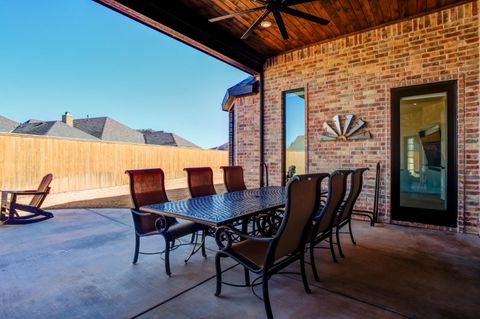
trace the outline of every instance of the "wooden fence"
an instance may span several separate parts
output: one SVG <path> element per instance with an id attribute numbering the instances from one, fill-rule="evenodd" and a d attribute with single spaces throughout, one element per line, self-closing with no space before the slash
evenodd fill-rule
<path id="1" fill-rule="evenodd" d="M 224 151 L 194 149 L 163 146 L 118 143 L 112 142 L 80 140 L 13 134 L 0 134 L 0 189 L 28 189 L 35 188 L 43 176 L 48 173 L 53 173 L 52 193 L 74 192 L 82 190 L 113 187 L 128 184 L 128 179 L 124 172 L 128 169 L 160 167 L 164 170 L 166 176 L 167 184 L 173 185 L 175 181 L 180 181 L 183 188 L 186 175 L 182 168 L 188 167 L 205 166 L 213 167 L 216 182 L 221 182 L 223 177 L 220 166 L 228 164 L 228 152 Z"/>
<path id="2" fill-rule="evenodd" d="M 285 157 L 286 165 L 286 169 L 287 171 L 290 165 L 295 165 L 296 169 L 296 174 L 305 174 L 305 151 L 292 151 L 290 150 L 286 152 L 286 159 Z"/>

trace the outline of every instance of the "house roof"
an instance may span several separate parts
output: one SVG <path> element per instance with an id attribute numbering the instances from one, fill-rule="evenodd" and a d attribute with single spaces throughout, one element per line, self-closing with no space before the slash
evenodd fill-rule
<path id="1" fill-rule="evenodd" d="M 225 111 L 231 110 L 235 97 L 242 96 L 258 92 L 259 83 L 255 76 L 250 76 L 233 86 L 229 88 L 226 92 L 222 102 L 222 109 Z"/>
<path id="2" fill-rule="evenodd" d="M 225 143 L 219 146 L 211 148 L 213 150 L 228 150 L 229 148 L 229 143 L 227 143 L 229 142 Z"/>
<path id="3" fill-rule="evenodd" d="M 173 133 L 166 132 L 162 131 L 144 130 L 140 132 L 142 132 L 144 136 L 146 144 L 165 145 L 183 147 L 200 148 L 200 147 L 185 139 Z"/>
<path id="4" fill-rule="evenodd" d="M 74 127 L 84 132 L 94 136 L 99 139 L 109 141 L 114 141 L 123 142 L 144 144 L 145 140 L 143 134 L 120 123 L 108 117 L 100 117 L 96 118 L 92 118 L 80 119 L 74 120 Z"/>
<path id="5" fill-rule="evenodd" d="M 352 35 L 362 31 L 394 23 L 403 20 L 428 14 L 436 11 L 468 2 L 473 0 L 414 1 L 400 0 L 354 0 L 304 1 L 290 0 L 279 2 L 274 6 L 282 10 L 281 16 L 289 36 L 288 40 L 283 40 L 277 27 L 263 28 L 256 28 L 247 39 L 242 40 L 241 36 L 263 14 L 264 10 L 255 9 L 264 5 L 264 1 L 239 0 L 235 1 L 213 0 L 179 0 L 175 1 L 127 0 L 95 0 L 95 1 L 176 39 L 251 73 L 261 73 L 266 60 L 271 57 L 316 43 Z M 318 24 L 299 17 L 306 14 L 331 21 L 326 25 Z M 212 23 L 209 19 L 236 13 L 247 9 L 247 14 L 235 15 L 231 18 Z M 271 13 L 265 18 L 275 25 L 275 18 Z M 290 14 L 285 13 L 286 5 L 291 5 Z"/>
<path id="6" fill-rule="evenodd" d="M 69 138 L 76 138 L 83 139 L 98 140 L 95 137 L 80 130 L 70 126 L 60 121 L 27 121 L 27 122 L 20 124 L 12 133 L 37 135 L 48 136 L 64 137 Z"/>
<path id="7" fill-rule="evenodd" d="M 301 151 L 305 150 L 305 137 L 304 135 L 300 135 L 295 138 L 295 139 L 287 148 L 287 150 L 296 151 Z"/>
<path id="8" fill-rule="evenodd" d="M 0 132 L 10 132 L 13 130 L 17 127 L 19 123 L 16 122 L 5 117 L 0 115 Z"/>

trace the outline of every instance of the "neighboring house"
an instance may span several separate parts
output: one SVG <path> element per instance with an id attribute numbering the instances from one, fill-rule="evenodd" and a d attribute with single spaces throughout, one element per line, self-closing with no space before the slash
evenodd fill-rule
<path id="1" fill-rule="evenodd" d="M 229 149 L 229 143 L 227 143 L 229 142 L 225 143 L 219 146 L 211 148 L 211 150 L 217 150 L 228 151 Z"/>
<path id="2" fill-rule="evenodd" d="M 141 144 L 145 144 L 164 145 L 180 147 L 200 148 L 200 147 L 181 137 L 173 133 L 161 131 L 154 131 L 150 129 L 137 131 L 108 117 L 88 118 L 74 120 L 72 115 L 67 112 L 62 117 L 62 121 L 46 121 L 31 119 L 19 125 L 15 122 L 0 116 L 0 132 L 9 132 L 21 134 L 28 134 L 46 136 L 51 136 L 84 139 L 123 142 Z"/>
<path id="3" fill-rule="evenodd" d="M 19 125 L 12 133 L 25 134 L 39 135 L 44 136 L 50 136 L 81 139 L 98 140 L 95 137 L 82 131 L 68 125 L 60 121 L 45 121 L 31 120 L 26 122 Z"/>
<path id="4" fill-rule="evenodd" d="M 200 147 L 185 139 L 173 133 L 166 132 L 162 131 L 144 130 L 140 130 L 139 132 L 143 133 L 146 145 L 147 144 L 163 145 L 181 147 L 200 148 Z"/>
<path id="5" fill-rule="evenodd" d="M 11 132 L 20 124 L 7 118 L 2 116 L 0 116 L 0 132 Z"/>
<path id="6" fill-rule="evenodd" d="M 305 135 L 300 135 L 295 138 L 295 139 L 287 148 L 287 150 L 296 151 L 304 151 L 305 149 Z"/>
<path id="7" fill-rule="evenodd" d="M 108 117 L 99 117 L 97 118 L 91 118 L 72 120 L 74 127 L 99 139 L 106 141 L 126 142 L 129 143 L 145 144 L 145 140 L 143 134 L 120 123 Z"/>

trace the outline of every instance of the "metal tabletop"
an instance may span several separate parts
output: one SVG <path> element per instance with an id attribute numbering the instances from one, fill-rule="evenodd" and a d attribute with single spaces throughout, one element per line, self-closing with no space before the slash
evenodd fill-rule
<path id="1" fill-rule="evenodd" d="M 143 206 L 139 209 L 145 212 L 154 213 L 177 218 L 192 221 L 210 226 L 218 227 L 256 214 L 281 207 L 285 205 L 285 187 L 271 186 L 266 187 L 214 195 L 199 197 L 176 201 Z"/>

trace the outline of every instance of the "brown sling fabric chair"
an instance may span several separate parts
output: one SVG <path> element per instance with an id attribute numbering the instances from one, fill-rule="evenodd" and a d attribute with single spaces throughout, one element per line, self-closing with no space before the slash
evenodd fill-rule
<path id="1" fill-rule="evenodd" d="M 223 169 L 224 173 L 224 183 L 226 188 L 228 192 L 231 192 L 245 190 L 246 188 L 244 180 L 243 169 L 241 166 L 222 166 L 221 169 Z"/>
<path id="2" fill-rule="evenodd" d="M 380 191 L 380 183 L 381 165 L 379 161 L 376 165 L 375 187 L 374 190 L 373 206 L 372 210 L 353 209 L 353 214 L 356 215 L 364 216 L 370 219 L 370 224 L 373 228 L 377 222 L 378 214 L 378 206 Z"/>
<path id="3" fill-rule="evenodd" d="M 175 218 L 142 212 L 138 210 L 141 206 L 165 202 L 169 201 L 165 191 L 163 170 L 159 168 L 150 169 L 128 170 L 125 172 L 129 175 L 130 183 L 130 192 L 132 201 L 134 206 L 131 210 L 135 229 L 135 249 L 133 263 L 134 265 L 138 260 L 138 255 L 143 254 L 147 255 L 164 253 L 165 265 L 165 270 L 167 275 L 171 276 L 169 257 L 170 251 L 184 244 L 175 244 L 176 240 L 187 235 L 192 235 L 192 239 L 189 244 L 196 244 L 193 240 L 196 233 L 205 229 L 202 225 L 191 222 L 183 222 L 179 223 Z M 153 235 L 162 235 L 165 241 L 165 247 L 164 251 L 151 253 L 144 252 L 140 252 L 140 238 Z M 204 244 L 202 241 L 202 253 L 205 258 L 205 251 Z"/>
<path id="4" fill-rule="evenodd" d="M 357 244 L 356 243 L 353 236 L 351 223 L 351 219 L 353 208 L 362 190 L 363 182 L 363 173 L 369 169 L 367 168 L 361 168 L 354 170 L 351 174 L 350 192 L 344 204 L 340 207 L 340 211 L 336 217 L 334 221 L 334 225 L 336 229 L 336 241 L 340 255 L 343 259 L 344 255 L 341 247 L 340 238 L 340 229 L 348 224 L 350 237 L 353 244 Z"/>
<path id="5" fill-rule="evenodd" d="M 191 197 L 198 197 L 202 196 L 213 195 L 217 193 L 214 187 L 213 178 L 213 170 L 209 167 L 196 167 L 192 168 L 183 168 L 187 173 L 188 185 Z"/>
<path id="6" fill-rule="evenodd" d="M 345 196 L 346 191 L 347 177 L 350 171 L 336 171 L 331 174 L 328 185 L 328 195 L 324 206 L 321 208 L 320 213 L 315 216 L 314 221 L 314 225 L 311 232 L 311 236 L 309 248 L 310 252 L 310 260 L 313 274 L 316 281 L 319 281 L 319 277 L 315 265 L 314 251 L 317 245 L 323 241 L 328 239 L 333 260 L 338 263 L 333 246 L 333 230 L 334 220 Z"/>
<path id="7" fill-rule="evenodd" d="M 53 217 L 52 213 L 44 211 L 41 207 L 43 203 L 50 191 L 50 184 L 53 179 L 53 174 L 46 174 L 43 178 L 40 184 L 36 190 L 14 191 L 3 191 L 2 194 L 1 219 L 6 224 L 25 224 L 45 220 Z M 33 196 L 29 204 L 23 204 L 16 202 L 20 196 Z M 27 215 L 20 215 L 19 211 L 30 213 Z"/>
<path id="8" fill-rule="evenodd" d="M 220 295 L 222 282 L 221 257 L 228 257 L 232 258 L 251 271 L 260 275 L 254 282 L 258 279 L 262 280 L 263 301 L 268 318 L 273 318 L 268 289 L 268 281 L 271 276 L 296 261 L 300 261 L 300 268 L 305 292 L 310 293 L 305 271 L 304 255 L 306 242 L 308 238 L 308 231 L 311 227 L 313 217 L 318 210 L 319 197 L 321 180 L 329 174 L 313 174 L 311 175 L 295 176 L 286 185 L 287 196 L 284 217 L 276 233 L 271 237 L 259 236 L 252 236 L 238 230 L 231 226 L 223 226 L 217 229 L 215 237 L 220 249 L 217 253 L 215 261 L 217 282 L 215 296 Z M 240 237 L 241 241 L 234 242 L 234 237 Z M 252 291 L 256 284 L 251 284 Z"/>

